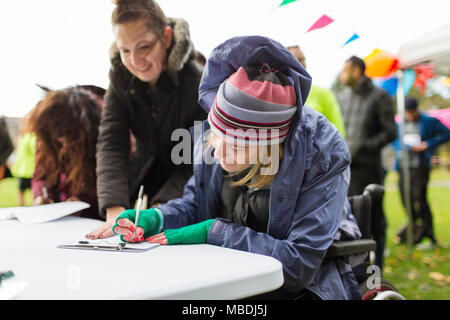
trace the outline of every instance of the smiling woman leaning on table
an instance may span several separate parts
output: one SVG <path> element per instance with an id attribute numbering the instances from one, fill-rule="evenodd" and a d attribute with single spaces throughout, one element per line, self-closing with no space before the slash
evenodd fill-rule
<path id="1" fill-rule="evenodd" d="M 97 156 L 97 185 L 100 215 L 106 219 L 105 224 L 90 232 L 86 237 L 92 239 L 105 238 L 113 235 L 111 228 L 118 215 L 126 208 L 130 208 L 136 199 L 139 186 L 143 184 L 149 200 L 146 207 L 165 202 L 182 195 L 184 185 L 192 174 L 192 164 L 175 165 L 171 160 L 171 150 L 177 144 L 170 139 L 174 130 L 193 126 L 195 120 L 204 120 L 207 114 L 198 104 L 198 87 L 203 69 L 195 60 L 196 54 L 189 35 L 189 27 L 185 20 L 167 18 L 157 3 L 151 0 L 115 0 L 116 6 L 112 14 L 112 22 L 115 41 L 111 51 L 110 85 L 107 91 L 100 129 Z M 130 131 L 134 137 L 136 142 L 136 150 L 130 150 Z"/>

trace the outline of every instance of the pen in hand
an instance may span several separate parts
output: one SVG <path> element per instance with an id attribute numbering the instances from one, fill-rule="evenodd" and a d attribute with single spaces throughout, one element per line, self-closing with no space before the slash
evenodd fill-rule
<path id="1" fill-rule="evenodd" d="M 33 204 L 36 205 L 40 205 L 47 204 L 55 202 L 54 201 L 48 197 L 48 192 L 46 187 L 44 186 L 41 187 L 42 194 L 38 196 L 33 200 Z"/>
<path id="2" fill-rule="evenodd" d="M 136 214 L 135 225 L 135 229 L 133 232 L 132 241 L 134 242 L 136 230 L 138 225 L 140 208 L 141 208 L 143 196 L 144 187 L 145 186 L 141 185 L 139 192 L 137 203 Z"/>
<path id="3" fill-rule="evenodd" d="M 42 191 L 44 202 L 44 203 L 48 203 L 48 192 L 46 187 L 44 186 L 42 186 Z"/>

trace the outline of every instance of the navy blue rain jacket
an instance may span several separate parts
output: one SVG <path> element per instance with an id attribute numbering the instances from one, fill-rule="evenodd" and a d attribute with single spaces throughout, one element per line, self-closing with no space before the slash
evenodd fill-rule
<path id="1" fill-rule="evenodd" d="M 270 189 L 270 207 L 267 233 L 257 232 L 247 227 L 219 218 L 213 221 L 206 243 L 273 257 L 283 263 L 284 289 L 294 292 L 307 288 L 323 299 L 349 299 L 334 260 L 325 259 L 326 251 L 335 239 L 343 234 L 348 238 L 357 238 L 361 236 L 354 219 L 344 207 L 348 202 L 346 198 L 349 180 L 350 153 L 343 138 L 335 127 L 325 117 L 309 107 L 304 107 L 312 79 L 291 53 L 277 42 L 263 37 L 234 37 L 213 50 L 202 77 L 199 92 L 199 101 L 203 108 L 209 111 L 220 84 L 241 66 L 258 64 L 264 62 L 284 72 L 292 81 L 298 97 L 298 112 L 293 121 L 284 148 L 284 155 Z M 209 126 L 206 121 L 194 129 L 201 138 L 194 143 L 194 175 L 187 184 L 182 198 L 173 200 L 158 207 L 164 212 L 164 229 L 178 228 L 216 217 L 220 211 L 220 194 L 222 183 L 223 171 L 219 163 L 207 164 L 204 157 L 204 142 Z"/>
<path id="2" fill-rule="evenodd" d="M 421 140 L 427 142 L 429 148 L 423 153 L 424 161 L 424 165 L 430 168 L 431 164 L 430 160 L 436 149 L 440 145 L 450 140 L 450 129 L 445 126 L 440 120 L 434 117 L 429 116 L 423 112 L 419 112 L 420 115 L 418 123 L 419 123 L 419 129 Z M 395 170 L 399 171 L 399 164 L 401 151 L 400 134 L 400 127 L 397 122 L 397 139 L 391 144 L 395 151 Z M 412 146 L 406 145 L 408 151 Z"/>

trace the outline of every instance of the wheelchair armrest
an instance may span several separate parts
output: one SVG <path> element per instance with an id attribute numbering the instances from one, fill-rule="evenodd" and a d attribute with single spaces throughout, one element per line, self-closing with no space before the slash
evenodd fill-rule
<path id="1" fill-rule="evenodd" d="M 358 239 L 360 240 L 340 241 L 335 241 L 330 247 L 327 252 L 326 257 L 330 258 L 331 257 L 336 257 L 359 254 L 365 252 L 374 251 L 376 248 L 376 242 L 371 239 Z"/>

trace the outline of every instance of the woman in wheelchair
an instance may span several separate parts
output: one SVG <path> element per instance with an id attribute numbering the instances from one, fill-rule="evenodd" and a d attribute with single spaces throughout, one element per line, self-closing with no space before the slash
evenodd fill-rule
<path id="1" fill-rule="evenodd" d="M 326 258 L 327 251 L 336 239 L 359 239 L 360 233 L 357 224 L 350 211 L 347 197 L 350 157 L 346 143 L 336 128 L 326 118 L 304 104 L 310 88 L 311 78 L 293 55 L 277 42 L 263 37 L 252 36 L 232 38 L 214 49 L 207 63 L 199 89 L 200 103 L 209 113 L 208 120 L 194 129 L 194 133 L 199 133 L 194 148 L 194 174 L 186 185 L 183 197 L 148 210 L 141 210 L 138 226 L 134 225 L 136 210 L 126 210 L 117 219 L 113 231 L 125 241 L 143 241 L 156 242 L 164 245 L 204 243 L 271 256 L 279 260 L 283 265 L 284 283 L 280 289 L 256 298 L 313 299 L 360 299 L 358 285 L 349 264 L 339 257 Z M 132 231 L 136 231 L 136 237 L 132 238 Z"/>

